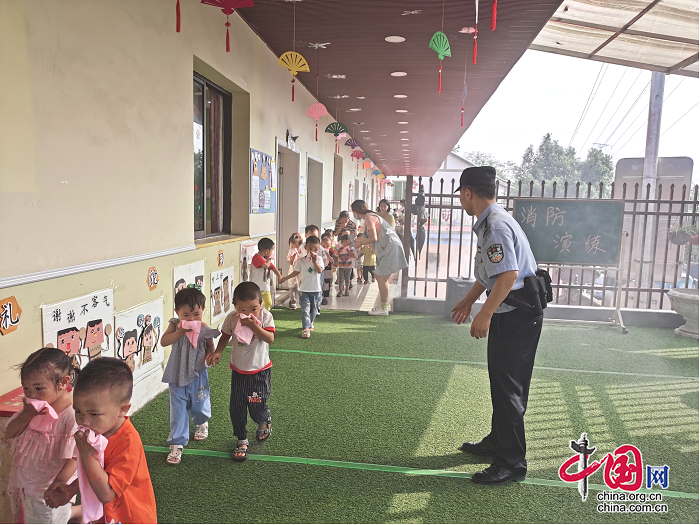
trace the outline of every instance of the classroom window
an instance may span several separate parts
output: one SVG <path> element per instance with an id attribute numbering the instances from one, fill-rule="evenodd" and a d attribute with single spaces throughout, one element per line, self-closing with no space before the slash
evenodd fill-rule
<path id="1" fill-rule="evenodd" d="M 195 75 L 193 82 L 193 102 L 194 200 L 194 229 L 195 239 L 213 235 L 229 234 L 231 230 L 230 208 L 231 196 L 231 95 L 205 79 Z"/>

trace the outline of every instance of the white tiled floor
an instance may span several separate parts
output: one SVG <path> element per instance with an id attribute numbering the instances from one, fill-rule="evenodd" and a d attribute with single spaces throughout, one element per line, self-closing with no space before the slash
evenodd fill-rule
<path id="1" fill-rule="evenodd" d="M 380 304 L 378 287 L 376 283 L 370 284 L 359 284 L 355 281 L 348 297 L 336 297 L 338 290 L 335 284 L 331 291 L 331 295 L 328 299 L 328 305 L 324 305 L 322 308 L 327 309 L 348 310 L 363 311 L 367 312 Z M 391 284 L 390 297 L 395 297 L 400 296 L 400 287 L 398 283 Z M 276 297 L 284 297 L 289 293 L 284 290 L 279 290 Z M 280 304 L 284 306 L 288 305 L 288 300 L 286 297 Z"/>

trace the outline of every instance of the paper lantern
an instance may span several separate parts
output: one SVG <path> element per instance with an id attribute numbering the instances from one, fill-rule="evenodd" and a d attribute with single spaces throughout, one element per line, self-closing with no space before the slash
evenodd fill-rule
<path id="1" fill-rule="evenodd" d="M 214 6 L 220 8 L 227 17 L 226 25 L 226 52 L 230 52 L 230 42 L 229 29 L 231 25 L 228 19 L 228 17 L 234 13 L 235 9 L 253 7 L 254 5 L 253 0 L 201 0 L 202 5 L 203 4 Z M 179 0 L 178 1 L 177 11 L 178 15 L 178 22 L 177 26 L 179 32 Z"/>
<path id="2" fill-rule="evenodd" d="M 451 57 L 451 49 L 446 35 L 442 31 L 438 31 L 432 36 L 429 47 L 438 53 L 438 57 L 440 61 L 439 76 L 438 93 L 441 93 L 441 84 L 442 60 L 446 57 Z"/>
<path id="3" fill-rule="evenodd" d="M 316 138 L 316 141 L 318 141 L 318 120 L 323 116 L 328 115 L 327 108 L 323 104 L 319 103 L 314 103 L 316 104 L 311 105 L 307 111 L 306 116 L 314 118 L 315 122 L 316 130 L 315 134 Z"/>
<path id="4" fill-rule="evenodd" d="M 296 75 L 300 72 L 308 72 L 310 71 L 308 63 L 301 54 L 293 51 L 287 51 L 279 59 L 277 64 L 289 70 L 292 75 L 292 101 L 295 101 L 295 92 L 294 88 Z"/>

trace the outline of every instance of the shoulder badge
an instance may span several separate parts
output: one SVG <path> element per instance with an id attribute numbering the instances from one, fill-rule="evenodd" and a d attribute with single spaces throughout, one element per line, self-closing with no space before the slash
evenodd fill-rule
<path id="1" fill-rule="evenodd" d="M 487 255 L 489 259 L 492 263 L 499 263 L 504 259 L 504 254 L 502 244 L 494 244 L 489 247 L 487 251 Z"/>

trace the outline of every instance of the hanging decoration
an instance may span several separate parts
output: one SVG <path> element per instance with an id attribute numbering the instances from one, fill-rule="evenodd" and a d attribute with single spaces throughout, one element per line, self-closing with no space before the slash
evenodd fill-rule
<path id="1" fill-rule="evenodd" d="M 353 158 L 357 160 L 357 169 L 359 169 L 359 160 L 364 158 L 365 153 L 358 149 L 358 150 L 353 151 L 351 154 L 351 158 Z"/>
<path id="2" fill-rule="evenodd" d="M 477 46 L 478 24 L 479 0 L 475 0 L 475 21 L 473 43 L 473 54 L 472 63 L 475 64 L 477 63 Z"/>
<path id="3" fill-rule="evenodd" d="M 327 126 L 325 130 L 326 133 L 332 133 L 336 138 L 335 153 L 339 153 L 339 148 L 337 143 L 339 135 L 344 134 L 348 132 L 347 128 L 341 123 L 337 122 L 333 122 Z"/>
<path id="4" fill-rule="evenodd" d="M 181 32 L 181 17 L 180 4 L 180 0 L 177 0 L 176 7 L 176 32 Z"/>
<path id="5" fill-rule="evenodd" d="M 429 43 L 429 48 L 437 52 L 440 61 L 439 74 L 438 93 L 441 93 L 442 63 L 442 60 L 446 57 L 451 57 L 451 51 L 448 39 L 444 32 L 444 0 L 443 1 L 442 29 L 434 34 Z"/>
<path id="6" fill-rule="evenodd" d="M 254 6 L 253 0 L 201 0 L 202 5 L 203 4 L 214 6 L 220 8 L 227 17 L 226 25 L 226 52 L 230 52 L 230 40 L 229 29 L 231 25 L 228 17 L 234 13 L 236 9 L 245 8 Z M 179 4 L 179 0 L 178 0 L 177 9 L 177 23 L 178 33 L 180 27 Z"/>
<path id="7" fill-rule="evenodd" d="M 491 32 L 492 30 L 493 32 L 496 28 L 497 16 L 497 0 L 493 0 L 492 7 Z"/>
<path id="8" fill-rule="evenodd" d="M 315 122 L 316 130 L 315 134 L 316 138 L 316 141 L 318 141 L 318 121 L 321 117 L 329 114 L 326 107 L 320 103 L 316 103 L 311 105 L 307 111 L 306 116 L 314 118 Z"/>
<path id="9" fill-rule="evenodd" d="M 345 143 L 345 145 L 350 147 L 354 150 L 356 148 L 361 148 L 361 144 L 359 140 L 355 139 L 348 139 Z"/>
<path id="10" fill-rule="evenodd" d="M 279 59 L 277 64 L 289 70 L 292 75 L 292 103 L 295 99 L 295 87 L 296 75 L 300 72 L 310 72 L 310 69 L 306 60 L 303 56 L 295 51 L 296 43 L 296 5 L 297 1 L 293 1 L 294 11 L 293 22 L 293 50 L 283 53 Z"/>
<path id="11" fill-rule="evenodd" d="M 319 118 L 329 114 L 326 106 L 319 102 L 311 105 L 307 111 L 307 116 L 315 118 L 315 140 L 318 141 L 318 122 Z M 308 46 L 317 49 L 317 73 L 316 78 L 317 88 L 316 99 L 319 100 L 319 79 L 320 49 L 324 49 L 331 43 L 327 42 L 325 43 L 312 43 Z"/>
<path id="12" fill-rule="evenodd" d="M 376 176 L 377 176 L 381 174 L 381 171 L 377 169 L 376 169 L 371 173 Z"/>
<path id="13" fill-rule="evenodd" d="M 466 73 L 465 71 L 465 82 L 463 87 L 462 98 L 461 119 L 461 127 L 464 127 L 464 120 L 465 102 L 467 94 Z"/>
<path id="14" fill-rule="evenodd" d="M 363 169 L 371 169 L 371 162 L 367 161 L 366 160 L 363 164 Z"/>

